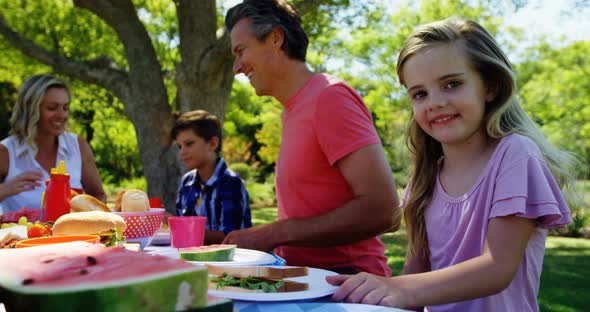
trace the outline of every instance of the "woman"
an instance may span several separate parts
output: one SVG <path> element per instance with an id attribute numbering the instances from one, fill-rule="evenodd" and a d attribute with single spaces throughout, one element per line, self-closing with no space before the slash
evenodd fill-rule
<path id="1" fill-rule="evenodd" d="M 49 180 L 50 169 L 56 167 L 61 159 L 65 161 L 67 171 L 70 176 L 70 185 L 72 189 L 83 189 L 85 193 L 91 195 L 104 202 L 106 198 L 98 172 L 93 154 L 89 145 L 84 139 L 72 133 L 65 132 L 69 113 L 70 97 L 70 91 L 64 82 L 48 75 L 36 75 L 27 80 L 19 91 L 18 98 L 10 120 L 11 130 L 11 135 L 0 142 L 0 207 L 4 213 L 20 211 L 22 207 L 39 212 L 41 207 L 41 197 L 46 187 L 44 181 Z"/>

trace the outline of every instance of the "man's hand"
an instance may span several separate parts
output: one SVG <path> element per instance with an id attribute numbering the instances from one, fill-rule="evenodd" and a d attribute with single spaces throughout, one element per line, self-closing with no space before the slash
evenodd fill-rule
<path id="1" fill-rule="evenodd" d="M 278 235 L 277 233 L 273 233 L 273 229 L 274 223 L 264 225 L 241 230 L 236 230 L 228 233 L 222 243 L 223 244 L 236 244 L 240 248 L 252 249 L 266 252 L 270 251 L 276 247 L 274 241 L 274 235 Z"/>

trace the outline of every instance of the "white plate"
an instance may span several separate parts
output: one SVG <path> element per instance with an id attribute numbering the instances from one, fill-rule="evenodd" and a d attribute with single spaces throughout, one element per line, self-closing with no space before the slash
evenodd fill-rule
<path id="1" fill-rule="evenodd" d="M 255 293 L 215 290 L 209 289 L 208 294 L 213 296 L 237 300 L 254 301 L 288 301 L 310 299 L 319 298 L 333 294 L 339 288 L 326 282 L 325 277 L 332 275 L 338 275 L 337 273 L 322 269 L 312 268 L 308 268 L 309 275 L 307 276 L 284 279 L 290 281 L 294 281 L 308 283 L 309 289 L 305 291 L 274 293 Z"/>
<path id="2" fill-rule="evenodd" d="M 209 264 L 231 266 L 263 265 L 272 264 L 277 260 L 273 256 L 267 253 L 261 251 L 246 249 L 236 248 L 233 261 L 188 261 L 194 264 Z M 180 257 L 179 253 L 177 249 L 172 247 L 167 247 L 165 248 L 159 248 L 149 253 L 157 254 L 174 258 L 179 259 Z"/>
<path id="3" fill-rule="evenodd" d="M 171 241 L 170 240 L 170 232 L 167 231 L 167 232 L 158 231 L 151 242 L 150 246 L 151 245 L 170 245 Z"/>

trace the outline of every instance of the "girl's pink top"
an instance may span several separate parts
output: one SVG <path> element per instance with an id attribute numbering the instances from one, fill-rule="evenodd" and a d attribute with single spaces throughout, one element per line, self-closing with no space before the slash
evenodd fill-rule
<path id="1" fill-rule="evenodd" d="M 523 259 L 509 287 L 497 294 L 473 300 L 450 304 L 427 307 L 428 311 L 539 311 L 537 298 L 543 261 L 547 228 L 563 226 L 571 222 L 569 209 L 557 183 L 536 144 L 525 136 L 514 134 L 502 138 L 492 157 L 478 180 L 466 194 L 456 197 L 448 195 L 444 190 L 437 175 L 437 183 L 431 204 L 426 210 L 425 217 L 430 254 L 431 270 L 437 270 L 451 266 L 481 255 L 485 244 L 490 219 L 505 216 L 516 216 L 535 220 L 538 226 L 529 240 Z M 481 283 L 488 282 L 482 279 Z"/>

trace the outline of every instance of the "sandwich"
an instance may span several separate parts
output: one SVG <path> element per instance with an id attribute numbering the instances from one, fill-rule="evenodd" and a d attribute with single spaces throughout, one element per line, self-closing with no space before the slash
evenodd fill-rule
<path id="1" fill-rule="evenodd" d="M 74 235 L 96 235 L 100 236 L 100 242 L 108 247 L 113 246 L 121 246 L 125 239 L 122 232 L 128 227 L 122 217 L 112 213 L 100 211 L 86 211 L 82 212 L 66 214 L 57 219 L 53 226 L 53 236 Z"/>
<path id="2" fill-rule="evenodd" d="M 16 242 L 20 240 L 26 239 L 28 238 L 27 231 L 27 226 L 23 225 L 18 225 L 14 226 L 0 229 L 0 248 L 13 248 Z"/>
<path id="3" fill-rule="evenodd" d="M 308 275 L 308 267 L 288 267 L 280 268 L 276 267 L 254 266 L 231 267 L 212 265 L 207 265 L 208 272 L 210 277 L 209 282 L 209 289 L 214 290 L 246 292 L 291 292 L 304 291 L 309 289 L 309 284 L 285 279 L 304 276 Z"/>
<path id="4" fill-rule="evenodd" d="M 70 201 L 71 209 L 70 207 L 70 212 L 96 211 L 112 212 L 104 203 L 92 196 L 87 194 L 80 194 L 74 196 Z"/>

